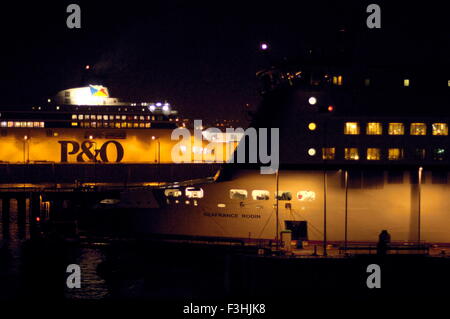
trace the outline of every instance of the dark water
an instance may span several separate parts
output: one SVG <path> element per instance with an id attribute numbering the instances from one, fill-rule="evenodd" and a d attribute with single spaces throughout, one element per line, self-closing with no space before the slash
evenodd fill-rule
<path id="1" fill-rule="evenodd" d="M 304 300 L 325 298 L 331 300 L 342 298 L 351 299 L 372 298 L 436 298 L 450 295 L 446 290 L 450 285 L 450 260 L 446 258 L 431 258 L 424 256 L 391 256 L 387 259 L 374 256 L 363 256 L 351 258 L 303 259 L 268 257 L 263 258 L 254 254 L 253 250 L 244 247 L 195 245 L 183 243 L 163 243 L 133 238 L 117 238 L 112 236 L 84 233 L 80 240 L 69 241 L 56 237 L 29 239 L 29 220 L 22 230 L 17 224 L 16 203 L 11 204 L 11 220 L 7 230 L 0 224 L 3 230 L 0 239 L 0 301 L 28 298 L 41 300 L 88 301 L 113 301 L 120 300 L 169 301 L 174 300 L 182 303 L 191 300 L 259 300 Z M 379 264 L 383 270 L 383 288 L 375 291 L 366 287 L 366 266 L 373 263 Z M 68 289 L 66 285 L 66 267 L 70 264 L 78 264 L 81 269 L 81 288 Z"/>

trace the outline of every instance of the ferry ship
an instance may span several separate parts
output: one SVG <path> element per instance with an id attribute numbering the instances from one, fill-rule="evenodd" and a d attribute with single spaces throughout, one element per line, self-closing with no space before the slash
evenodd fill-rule
<path id="1" fill-rule="evenodd" d="M 178 140 L 172 140 L 171 135 L 175 129 L 189 126 L 168 101 L 142 102 L 125 102 L 110 96 L 108 88 L 102 85 L 89 85 L 82 87 L 63 90 L 42 104 L 20 107 L 0 107 L 0 164 L 2 175 L 0 182 L 10 184 L 28 182 L 42 183 L 58 180 L 71 185 L 81 181 L 86 183 L 96 182 L 88 166 L 95 164 L 97 170 L 110 168 L 112 172 L 103 174 L 110 176 L 109 181 L 123 184 L 124 176 L 133 164 L 140 167 L 136 174 L 135 182 L 155 182 L 156 169 L 160 179 L 176 179 L 180 177 L 187 178 L 191 176 L 178 167 L 170 167 L 165 171 L 170 171 L 168 175 L 160 174 L 166 165 L 151 166 L 146 164 L 173 164 L 171 150 Z M 32 181 L 34 173 L 19 181 L 19 176 L 5 177 L 6 173 L 15 169 L 16 164 L 25 164 L 29 167 L 41 167 L 46 173 L 38 179 Z M 226 160 L 205 152 L 202 146 L 205 142 L 199 140 L 197 149 L 193 148 L 183 151 L 191 151 L 190 157 L 197 159 L 195 163 L 222 162 Z M 58 165 L 60 173 L 57 177 L 52 173 L 54 165 Z M 202 176 L 202 169 L 198 170 L 191 177 Z M 191 143 L 195 144 L 196 138 L 193 133 Z"/>
<path id="2" fill-rule="evenodd" d="M 352 242 L 377 242 L 380 230 L 388 230 L 394 241 L 440 243 L 450 243 L 449 162 L 449 146 L 448 127 L 450 120 L 448 113 L 450 81 L 446 82 L 445 75 L 438 77 L 430 91 L 429 78 L 420 73 L 411 73 L 377 66 L 372 74 L 369 67 L 358 73 L 350 67 L 335 67 L 305 60 L 300 63 L 291 63 L 258 72 L 262 85 L 262 102 L 251 126 L 258 128 L 280 128 L 279 147 L 280 165 L 276 174 L 260 174 L 260 167 L 264 163 L 250 164 L 225 164 L 214 177 L 189 183 L 172 183 L 151 192 L 125 193 L 111 205 L 105 205 L 105 211 L 113 212 L 121 209 L 134 216 L 136 231 L 141 234 L 251 240 L 277 240 L 282 230 L 291 230 L 293 240 L 305 241 Z M 246 146 L 243 138 L 238 148 Z"/>

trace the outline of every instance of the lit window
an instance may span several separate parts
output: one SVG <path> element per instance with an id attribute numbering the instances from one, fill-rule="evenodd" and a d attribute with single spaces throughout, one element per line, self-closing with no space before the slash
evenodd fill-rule
<path id="1" fill-rule="evenodd" d="M 33 122 L 27 122 L 27 127 L 32 128 L 33 126 Z"/>
<path id="2" fill-rule="evenodd" d="M 102 115 L 97 115 L 97 120 L 102 120 Z"/>
<path id="3" fill-rule="evenodd" d="M 345 148 L 344 155 L 345 160 L 359 160 L 359 155 L 358 148 Z"/>
<path id="4" fill-rule="evenodd" d="M 404 124 L 402 123 L 389 123 L 389 127 L 388 134 L 391 135 L 404 135 Z"/>
<path id="5" fill-rule="evenodd" d="M 79 116 L 78 114 L 78 119 L 81 120 L 83 120 L 83 116 L 81 113 Z"/>
<path id="6" fill-rule="evenodd" d="M 410 80 L 408 79 L 404 79 L 403 82 L 404 87 L 409 87 L 410 83 Z"/>
<path id="7" fill-rule="evenodd" d="M 253 190 L 252 192 L 252 196 L 253 200 L 269 200 L 269 191 L 265 190 Z"/>
<path id="8" fill-rule="evenodd" d="M 435 135 L 448 135 L 448 127 L 447 123 L 433 123 L 432 126 L 432 134 Z"/>
<path id="9" fill-rule="evenodd" d="M 343 83 L 343 78 L 340 74 L 337 79 L 337 85 L 341 86 Z"/>
<path id="10" fill-rule="evenodd" d="M 109 115 L 103 115 L 103 120 L 107 121 L 109 117 L 107 116 Z"/>
<path id="11" fill-rule="evenodd" d="M 313 156 L 317 155 L 316 154 L 316 150 L 314 148 L 310 148 L 309 150 L 308 148 L 308 155 Z"/>
<path id="12" fill-rule="evenodd" d="M 450 80 L 448 80 L 448 87 L 450 87 Z"/>
<path id="13" fill-rule="evenodd" d="M 78 126 L 78 123 L 77 122 L 73 122 L 72 121 L 71 126 Z"/>
<path id="14" fill-rule="evenodd" d="M 426 135 L 426 124 L 424 123 L 411 123 L 410 130 L 410 134 L 413 135 Z"/>
<path id="15" fill-rule="evenodd" d="M 358 122 L 346 122 L 345 125 L 344 130 L 344 134 L 349 135 L 356 135 L 360 134 L 360 127 Z"/>
<path id="16" fill-rule="evenodd" d="M 291 192 L 283 191 L 278 191 L 278 196 L 275 197 L 279 200 L 288 201 L 292 200 L 292 196 Z"/>
<path id="17" fill-rule="evenodd" d="M 72 119 L 77 119 L 77 115 L 75 114 L 73 114 L 72 117 Z"/>
<path id="18" fill-rule="evenodd" d="M 248 194 L 247 190 L 241 189 L 231 189 L 230 192 L 230 199 L 244 200 L 247 199 Z"/>
<path id="19" fill-rule="evenodd" d="M 222 203 L 217 204 L 217 207 L 220 208 L 225 208 L 226 206 L 226 204 Z"/>
<path id="20" fill-rule="evenodd" d="M 337 77 L 338 76 L 334 76 L 333 75 L 332 80 L 333 85 L 337 85 L 338 80 Z"/>
<path id="21" fill-rule="evenodd" d="M 441 161 L 445 159 L 445 149 L 443 148 L 437 148 L 433 150 L 433 159 Z"/>
<path id="22" fill-rule="evenodd" d="M 403 159 L 403 149 L 397 148 L 389 148 L 388 151 L 388 160 L 398 160 Z"/>
<path id="23" fill-rule="evenodd" d="M 182 194 L 181 190 L 177 189 L 167 189 L 164 191 L 164 195 L 167 197 L 180 197 Z"/>
<path id="24" fill-rule="evenodd" d="M 305 191 L 301 191 L 297 192 L 297 199 L 300 201 L 313 201 L 316 199 L 316 195 L 314 191 L 313 191 L 303 190 Z"/>
<path id="25" fill-rule="evenodd" d="M 367 148 L 367 160 L 380 160 L 381 156 L 381 152 L 379 148 Z"/>
<path id="26" fill-rule="evenodd" d="M 314 131 L 315 130 L 317 126 L 316 127 L 316 123 L 310 122 L 308 126 L 309 130 Z"/>
<path id="27" fill-rule="evenodd" d="M 7 127 L 7 122 L 6 121 L 2 121 L 0 124 L 1 127 Z"/>
<path id="28" fill-rule="evenodd" d="M 203 198 L 204 194 L 203 190 L 202 188 L 192 187 L 187 187 L 185 191 L 185 193 L 186 197 L 191 198 Z"/>
<path id="29" fill-rule="evenodd" d="M 322 148 L 322 156 L 323 160 L 334 160 L 335 156 L 335 148 Z"/>
<path id="30" fill-rule="evenodd" d="M 382 133 L 382 124 L 377 122 L 368 122 L 366 128 L 366 134 L 369 135 L 381 135 Z"/>
<path id="31" fill-rule="evenodd" d="M 366 78 L 364 81 L 365 86 L 370 86 L 370 78 Z"/>

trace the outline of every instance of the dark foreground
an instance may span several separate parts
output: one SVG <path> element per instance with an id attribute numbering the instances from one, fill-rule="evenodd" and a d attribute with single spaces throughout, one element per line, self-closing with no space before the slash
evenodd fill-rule
<path id="1" fill-rule="evenodd" d="M 69 242 L 56 238 L 26 240 L 21 243 L 17 253 L 9 244 L 4 242 L 0 254 L 0 301 L 31 301 L 39 303 L 58 302 L 69 305 L 107 305 L 130 304 L 153 305 L 159 307 L 168 306 L 167 311 L 183 318 L 183 307 L 192 303 L 226 305 L 233 302 L 246 303 L 264 303 L 274 311 L 294 311 L 301 304 L 318 301 L 351 303 L 359 301 L 402 300 L 439 300 L 446 296 L 445 292 L 450 283 L 450 259 L 415 255 L 359 256 L 344 258 L 297 258 L 270 256 L 258 256 L 254 248 L 177 243 L 166 243 L 138 240 L 113 240 Z M 81 288 L 66 288 L 66 267 L 70 264 L 78 264 L 81 268 Z M 372 263 L 381 267 L 381 288 L 369 289 L 366 284 L 368 267 Z"/>

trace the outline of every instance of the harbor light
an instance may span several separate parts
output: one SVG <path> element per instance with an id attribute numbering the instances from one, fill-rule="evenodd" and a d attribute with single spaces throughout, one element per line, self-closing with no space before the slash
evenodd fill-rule
<path id="1" fill-rule="evenodd" d="M 317 99 L 314 97 L 310 97 L 308 100 L 309 104 L 314 105 L 317 103 Z"/>
<path id="2" fill-rule="evenodd" d="M 260 45 L 260 49 L 263 51 L 267 51 L 269 48 L 269 46 L 267 42 L 262 42 Z"/>
<path id="3" fill-rule="evenodd" d="M 308 155 L 313 156 L 317 155 L 316 154 L 316 150 L 314 148 L 310 148 L 308 151 Z"/>

